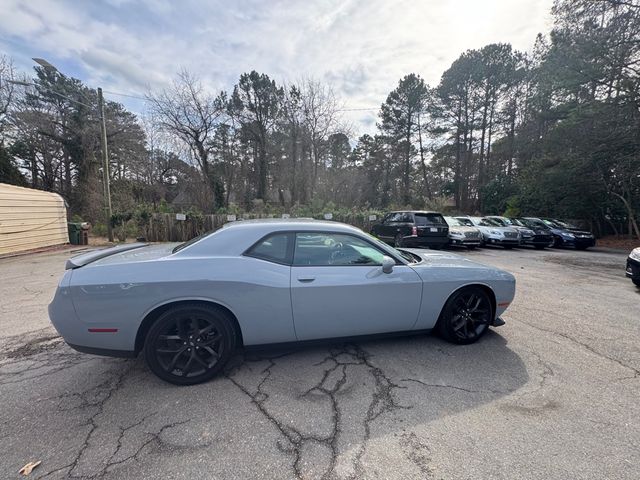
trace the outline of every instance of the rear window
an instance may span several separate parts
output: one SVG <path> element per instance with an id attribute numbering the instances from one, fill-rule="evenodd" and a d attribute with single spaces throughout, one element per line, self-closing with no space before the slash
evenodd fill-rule
<path id="1" fill-rule="evenodd" d="M 415 219 L 415 223 L 417 226 L 436 225 L 447 225 L 443 216 L 437 213 L 433 214 L 417 213 L 414 215 Z"/>

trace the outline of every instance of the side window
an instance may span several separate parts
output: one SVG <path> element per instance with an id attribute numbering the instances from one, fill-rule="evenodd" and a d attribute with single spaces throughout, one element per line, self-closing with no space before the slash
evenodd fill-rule
<path id="1" fill-rule="evenodd" d="M 402 222 L 403 220 L 403 214 L 401 213 L 391 213 L 386 223 L 393 223 Z"/>
<path id="2" fill-rule="evenodd" d="M 246 255 L 257 258 L 277 263 L 289 264 L 289 254 L 291 247 L 291 243 L 293 239 L 293 234 L 289 233 L 275 233 L 270 235 L 269 235 L 257 243 L 246 252 Z"/>
<path id="3" fill-rule="evenodd" d="M 368 242 L 355 236 L 343 234 L 315 232 L 296 233 L 296 240 L 293 264 L 297 266 L 348 266 L 381 265 L 384 253 Z"/>

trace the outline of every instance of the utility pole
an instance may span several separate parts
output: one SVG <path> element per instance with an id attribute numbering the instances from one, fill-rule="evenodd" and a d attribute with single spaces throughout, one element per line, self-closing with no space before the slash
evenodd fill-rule
<path id="1" fill-rule="evenodd" d="M 112 211 L 110 189 L 110 182 L 109 165 L 107 139 L 106 126 L 104 111 L 104 102 L 102 88 L 98 87 L 97 89 L 98 97 L 98 103 L 101 128 L 101 136 L 102 156 L 103 166 L 105 206 L 107 221 L 108 238 L 110 242 L 114 241 L 111 221 L 112 217 Z"/>

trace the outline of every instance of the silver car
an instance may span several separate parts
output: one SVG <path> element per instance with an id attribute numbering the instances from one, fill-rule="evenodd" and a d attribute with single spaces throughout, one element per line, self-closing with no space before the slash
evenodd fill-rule
<path id="1" fill-rule="evenodd" d="M 218 373 L 237 347 L 242 346 L 368 335 L 389 332 L 417 332 L 435 330 L 448 341 L 460 344 L 474 343 L 491 326 L 502 325 L 501 315 L 514 298 L 515 280 L 511 273 L 472 262 L 456 255 L 408 249 L 397 250 L 352 226 L 333 222 L 303 220 L 237 221 L 183 244 L 129 244 L 87 253 L 70 259 L 49 310 L 51 321 L 68 344 L 79 351 L 105 355 L 131 357 L 142 351 L 151 370 L 162 379 L 177 384 L 193 384 L 208 380 Z"/>
<path id="2" fill-rule="evenodd" d="M 521 234 L 514 228 L 508 227 L 504 227 L 494 220 L 484 217 L 464 216 L 454 217 L 465 225 L 474 226 L 480 230 L 482 234 L 482 245 L 497 245 L 509 249 L 519 245 L 521 241 Z"/>
<path id="3" fill-rule="evenodd" d="M 478 228 L 464 224 L 455 218 L 446 216 L 444 218 L 449 227 L 449 240 L 451 246 L 463 246 L 470 250 L 480 246 L 482 239 L 482 234 Z"/>

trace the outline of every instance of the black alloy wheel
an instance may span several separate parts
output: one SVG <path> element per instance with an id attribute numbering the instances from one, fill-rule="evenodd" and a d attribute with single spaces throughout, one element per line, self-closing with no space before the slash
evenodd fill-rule
<path id="1" fill-rule="evenodd" d="M 179 385 L 192 385 L 206 381 L 214 377 L 223 367 L 230 357 L 235 347 L 235 333 L 230 319 L 227 313 L 214 307 L 195 304 L 177 307 L 164 312 L 152 326 L 147 335 L 144 348 L 146 361 L 153 373 L 165 381 Z"/>
<path id="2" fill-rule="evenodd" d="M 487 330 L 492 320 L 493 311 L 491 301 L 487 293 L 480 287 L 471 286 L 460 289 L 449 298 L 442 312 L 436 327 L 440 335 L 449 342 L 460 344 L 469 344 L 478 340 Z"/>

